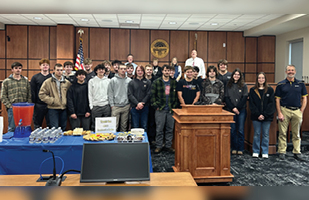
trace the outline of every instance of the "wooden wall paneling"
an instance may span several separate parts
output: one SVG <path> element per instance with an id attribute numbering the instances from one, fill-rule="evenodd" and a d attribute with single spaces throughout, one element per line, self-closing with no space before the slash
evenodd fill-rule
<path id="1" fill-rule="evenodd" d="M 263 36 L 258 38 L 258 62 L 275 62 L 275 47 L 276 37 L 274 36 Z"/>
<path id="2" fill-rule="evenodd" d="M 228 70 L 229 72 L 233 72 L 236 68 L 239 68 L 243 74 L 244 72 L 244 64 L 240 64 L 230 63 L 228 65 Z"/>
<path id="3" fill-rule="evenodd" d="M 69 59 L 58 59 L 57 58 L 56 63 L 58 63 L 62 65 L 67 61 L 69 61 L 73 63 L 75 66 L 75 60 Z M 54 65 L 51 67 L 54 68 Z M 64 67 L 64 66 L 63 65 L 63 67 Z"/>
<path id="4" fill-rule="evenodd" d="M 275 64 L 260 63 L 262 64 L 258 64 L 257 72 L 263 72 L 268 73 L 266 72 L 273 73 L 275 72 Z"/>
<path id="5" fill-rule="evenodd" d="M 257 38 L 255 37 L 246 37 L 245 40 L 245 47 L 246 45 L 245 52 L 246 56 L 245 59 L 246 62 L 257 62 Z"/>
<path id="6" fill-rule="evenodd" d="M 73 25 L 57 25 L 57 59 L 71 59 L 75 58 L 74 53 L 75 53 L 74 49 L 75 33 L 74 34 L 75 29 Z"/>
<path id="7" fill-rule="evenodd" d="M 128 29 L 111 29 L 110 32 L 111 36 L 110 34 L 110 59 L 113 60 L 117 60 L 115 59 L 122 60 L 127 60 L 127 55 L 129 54 L 130 34 L 130 30 Z"/>
<path id="8" fill-rule="evenodd" d="M 140 61 L 144 62 L 149 60 L 150 47 L 149 40 L 149 30 L 133 30 L 135 29 L 131 30 L 131 51 L 130 51 L 134 56 L 134 63 L 141 63 Z"/>
<path id="9" fill-rule="evenodd" d="M 101 63 L 105 60 L 96 60 L 92 62 L 92 70 L 94 70 L 94 68 L 99 64 L 103 64 Z"/>
<path id="10" fill-rule="evenodd" d="M 218 64 L 216 63 L 207 63 L 206 68 L 212 65 L 216 67 L 217 67 L 218 70 Z"/>
<path id="11" fill-rule="evenodd" d="M 223 47 L 223 43 L 227 44 L 226 43 L 226 32 L 208 32 L 208 37 L 209 35 L 208 42 L 208 62 L 217 62 L 221 59 L 226 59 L 226 47 Z"/>
<path id="12" fill-rule="evenodd" d="M 84 58 L 88 58 L 89 56 L 89 29 L 91 28 L 85 27 L 75 27 L 75 35 L 76 33 L 75 38 L 76 38 L 75 41 L 75 50 L 74 54 L 75 58 L 78 52 L 80 44 L 79 39 L 80 34 L 76 32 L 78 32 L 78 30 L 82 29 L 84 32 L 83 36 L 82 34 L 83 43 L 82 41 L 83 49 Z"/>
<path id="13" fill-rule="evenodd" d="M 6 38 L 5 34 L 5 30 L 0 30 L 0 58 L 5 58 L 5 49 L 6 51 L 5 44 Z"/>
<path id="14" fill-rule="evenodd" d="M 49 27 L 47 26 L 29 26 L 28 31 L 29 36 L 28 41 L 28 58 L 34 59 L 49 58 Z"/>
<path id="15" fill-rule="evenodd" d="M 170 51 L 169 56 L 170 54 L 170 58 L 169 60 L 171 61 L 173 57 L 177 57 L 178 61 L 186 61 L 186 59 L 188 59 L 187 53 L 188 55 L 188 31 L 170 31 Z"/>
<path id="16" fill-rule="evenodd" d="M 6 70 L 4 69 L 6 69 L 6 66 L 5 59 L 0 59 L 0 69 Z"/>
<path id="17" fill-rule="evenodd" d="M 270 83 L 274 83 L 275 81 L 275 74 L 273 73 L 266 73 L 267 82 Z"/>
<path id="18" fill-rule="evenodd" d="M 7 25 L 6 27 L 7 35 L 10 39 L 10 41 L 7 41 L 7 58 L 27 58 L 27 26 L 23 26 Z"/>
<path id="19" fill-rule="evenodd" d="M 253 63 L 255 64 L 250 64 L 246 63 L 245 66 L 245 72 L 248 73 L 246 72 L 253 73 L 257 72 L 257 64 Z"/>
<path id="20" fill-rule="evenodd" d="M 109 29 L 97 28 L 90 28 L 89 30 L 90 44 L 89 42 L 90 53 L 89 58 L 93 59 L 94 60 L 109 60 L 110 56 L 110 34 Z"/>
<path id="21" fill-rule="evenodd" d="M 49 31 L 50 31 L 49 47 L 50 49 L 49 48 L 50 53 L 49 55 L 49 59 L 56 59 L 57 57 L 57 27 L 51 26 Z"/>
<path id="22" fill-rule="evenodd" d="M 52 73 L 55 65 L 57 62 L 57 60 L 50 60 L 50 73 Z"/>
<path id="23" fill-rule="evenodd" d="M 157 39 L 162 39 L 166 41 L 169 45 L 170 47 L 169 32 L 170 31 L 160 30 L 151 30 L 151 35 L 150 46 L 151 44 L 151 43 Z M 170 52 L 168 53 L 166 57 L 162 58 L 159 59 L 159 62 L 164 61 L 170 62 L 169 58 L 170 56 Z M 154 57 L 151 53 L 151 61 L 152 61 Z M 160 64 L 158 65 L 162 66 L 164 65 Z"/>
<path id="24" fill-rule="evenodd" d="M 208 35 L 208 32 L 202 31 L 190 31 L 189 43 L 188 56 L 187 58 L 190 58 L 191 56 L 191 51 L 195 48 L 194 45 L 195 40 L 197 39 L 196 44 L 197 51 L 198 53 L 198 57 L 202 58 L 205 61 L 203 62 L 207 62 L 208 57 L 207 56 Z M 195 34 L 197 34 L 197 38 L 196 39 Z"/>
<path id="25" fill-rule="evenodd" d="M 30 60 L 29 58 L 28 63 L 28 69 L 31 70 L 40 70 L 40 65 L 39 64 L 40 60 L 31 60 L 33 59 Z"/>
<path id="26" fill-rule="evenodd" d="M 14 62 L 18 62 L 22 64 L 23 68 L 22 66 L 22 71 L 28 70 L 28 66 L 27 61 L 26 59 L 6 59 L 6 69 L 10 71 L 11 73 L 11 66 Z"/>
<path id="27" fill-rule="evenodd" d="M 6 77 L 6 70 L 4 69 L 0 69 L 0 80 L 4 80 Z M 0 90 L 1 90 L 1 89 L 0 88 Z"/>
<path id="28" fill-rule="evenodd" d="M 140 62 L 138 61 L 133 63 L 140 65 L 141 65 L 145 68 L 146 65 L 151 63 L 147 62 Z"/>
<path id="29" fill-rule="evenodd" d="M 244 62 L 245 56 L 245 40 L 243 36 L 243 32 L 227 32 L 227 40 L 226 44 L 227 56 L 227 60 L 230 62 Z"/>
<path id="30" fill-rule="evenodd" d="M 28 79 L 31 80 L 34 75 L 39 73 L 42 71 L 38 70 L 30 70 L 32 69 L 28 70 Z"/>
<path id="31" fill-rule="evenodd" d="M 245 82 L 255 82 L 256 78 L 256 73 L 245 73 L 244 77 L 245 75 Z M 248 91 L 249 93 L 249 90 Z"/>

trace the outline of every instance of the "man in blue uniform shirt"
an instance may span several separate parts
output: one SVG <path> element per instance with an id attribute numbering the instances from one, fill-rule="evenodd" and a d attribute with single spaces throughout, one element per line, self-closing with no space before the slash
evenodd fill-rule
<path id="1" fill-rule="evenodd" d="M 283 160 L 285 159 L 286 150 L 287 146 L 286 140 L 286 136 L 289 124 L 291 122 L 292 137 L 293 143 L 293 153 L 295 158 L 299 160 L 303 161 L 300 150 L 301 141 L 300 136 L 300 127 L 302 123 L 303 113 L 306 107 L 307 103 L 307 96 L 308 96 L 305 85 L 302 81 L 300 81 L 295 78 L 296 70 L 294 65 L 288 65 L 285 72 L 287 75 L 286 79 L 278 83 L 275 94 L 276 98 L 276 106 L 278 114 L 278 125 L 279 131 L 278 144 L 278 148 L 279 158 Z"/>

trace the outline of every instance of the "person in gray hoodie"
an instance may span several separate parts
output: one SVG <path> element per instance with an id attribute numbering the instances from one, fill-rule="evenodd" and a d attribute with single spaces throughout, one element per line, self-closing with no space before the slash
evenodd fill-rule
<path id="1" fill-rule="evenodd" d="M 109 78 L 105 77 L 106 67 L 102 64 L 100 64 L 96 66 L 94 70 L 97 75 L 93 78 L 89 80 L 88 86 L 88 90 L 89 106 L 91 110 L 92 120 L 91 130 L 95 131 L 95 118 L 98 117 L 110 117 L 111 115 L 111 109 L 108 100 L 108 86 L 110 82 Z"/>
<path id="2" fill-rule="evenodd" d="M 126 131 L 127 129 L 128 115 L 129 115 L 130 107 L 127 90 L 128 92 L 128 85 L 131 80 L 130 78 L 126 77 L 126 66 L 124 65 L 120 65 L 119 67 L 118 74 L 115 74 L 115 77 L 112 78 L 109 84 L 108 89 L 108 101 L 111 107 L 111 115 L 112 117 L 116 117 L 116 130 L 119 130 L 118 129 L 122 132 Z"/>

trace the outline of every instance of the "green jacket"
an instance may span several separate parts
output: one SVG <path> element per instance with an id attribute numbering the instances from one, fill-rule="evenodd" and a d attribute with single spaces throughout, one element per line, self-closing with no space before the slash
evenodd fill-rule
<path id="1" fill-rule="evenodd" d="M 159 78 L 158 78 L 153 82 L 151 90 L 151 105 L 156 111 L 158 107 L 160 109 L 158 110 L 163 110 L 166 104 L 165 84 L 164 83 L 162 77 L 161 77 Z M 168 102 L 169 111 L 172 112 L 172 108 L 173 109 L 177 108 L 177 98 L 176 85 L 177 83 L 175 79 L 170 79 L 170 92 Z"/>
<path id="2" fill-rule="evenodd" d="M 3 81 L 1 91 L 1 100 L 7 109 L 11 107 L 13 103 L 27 102 L 31 102 L 31 89 L 30 84 L 28 78 L 25 77 L 21 75 L 21 79 L 19 80 L 14 79 L 12 73 L 10 76 Z"/>

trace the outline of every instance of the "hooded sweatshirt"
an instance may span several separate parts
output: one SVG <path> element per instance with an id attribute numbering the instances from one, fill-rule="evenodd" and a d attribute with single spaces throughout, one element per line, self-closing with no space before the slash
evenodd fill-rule
<path id="1" fill-rule="evenodd" d="M 76 81 L 72 84 L 67 93 L 67 106 L 69 115 L 75 114 L 82 117 L 88 112 L 89 113 L 91 112 L 89 107 L 88 94 L 88 86 L 86 80 L 85 82 L 81 84 Z"/>
<path id="2" fill-rule="evenodd" d="M 100 78 L 97 76 L 95 76 L 95 77 L 89 80 L 88 87 L 88 93 L 89 103 L 90 109 L 93 109 L 94 106 L 105 106 L 109 104 L 108 99 L 108 86 L 110 82 L 110 79 L 106 77 Z"/>
<path id="3" fill-rule="evenodd" d="M 130 78 L 126 77 L 123 78 L 121 77 L 117 74 L 114 75 L 116 76 L 112 78 L 108 87 L 108 100 L 111 107 L 115 106 L 119 107 L 123 107 L 129 104 L 128 95 L 128 85 L 131 80 Z"/>

